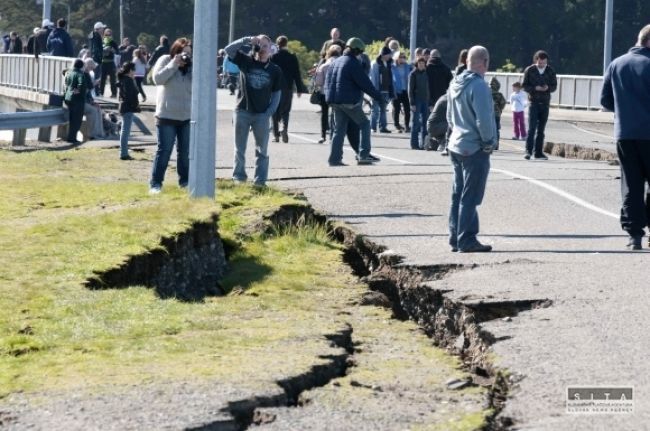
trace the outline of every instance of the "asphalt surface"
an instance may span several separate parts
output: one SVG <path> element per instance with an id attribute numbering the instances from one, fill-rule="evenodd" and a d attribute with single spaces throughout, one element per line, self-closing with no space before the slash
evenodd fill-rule
<path id="1" fill-rule="evenodd" d="M 645 359 L 649 352 L 650 336 L 645 328 L 650 301 L 645 291 L 648 287 L 648 252 L 630 252 L 625 249 L 627 239 L 619 224 L 620 198 L 619 168 L 603 162 L 570 160 L 552 157 L 547 161 L 524 161 L 524 141 L 511 141 L 510 113 L 503 113 L 501 149 L 493 154 L 486 196 L 479 210 L 481 221 L 481 240 L 495 247 L 491 254 L 452 254 L 447 244 L 447 219 L 452 176 L 449 160 L 438 153 L 410 150 L 407 134 L 372 135 L 372 152 L 383 160 L 371 166 L 355 166 L 353 153 L 347 146 L 343 160 L 350 166 L 333 168 L 326 164 L 330 146 L 319 143 L 319 110 L 304 99 L 294 99 L 289 143 L 270 143 L 270 184 L 303 192 L 316 208 L 353 226 L 358 232 L 406 257 L 407 262 L 426 265 L 464 264 L 469 269 L 454 272 L 431 287 L 447 290 L 449 298 L 465 302 L 551 299 L 551 307 L 521 313 L 510 321 L 497 320 L 483 323 L 500 341 L 493 346 L 497 365 L 507 369 L 520 380 L 502 414 L 514 418 L 519 429 L 541 430 L 588 429 L 597 430 L 650 429 L 650 367 Z M 612 113 L 552 110 L 547 130 L 547 141 L 576 144 L 614 151 Z M 565 402 L 568 385 L 589 386 L 634 386 L 635 394 L 634 414 L 606 415 L 567 414 Z M 232 97 L 220 92 L 219 103 L 224 109 L 218 115 L 217 176 L 228 178 L 232 167 L 232 142 L 231 115 Z M 251 177 L 254 163 L 253 145 L 249 145 L 247 162 Z"/>
<path id="2" fill-rule="evenodd" d="M 356 231 L 404 256 L 407 262 L 424 265 L 461 264 L 467 267 L 431 284 L 432 288 L 448 290 L 448 298 L 465 302 L 551 299 L 552 306 L 520 313 L 509 321 L 495 320 L 482 324 L 500 340 L 493 347 L 496 365 L 510 371 L 518 382 L 502 414 L 514 419 L 519 430 L 631 430 L 650 429 L 650 366 L 647 361 L 650 339 L 646 326 L 650 301 L 645 291 L 648 287 L 648 253 L 626 251 L 627 239 L 618 222 L 620 195 L 619 168 L 602 162 L 563 159 L 551 156 L 548 161 L 524 161 L 524 142 L 510 140 L 511 126 L 509 111 L 503 114 L 501 149 L 493 154 L 486 195 L 479 212 L 481 223 L 480 240 L 495 247 L 490 254 L 460 254 L 450 252 L 447 242 L 447 221 L 452 179 L 450 161 L 439 153 L 410 150 L 407 134 L 372 135 L 372 152 L 383 160 L 371 166 L 356 166 L 353 153 L 347 145 L 343 160 L 350 166 L 328 167 L 329 145 L 316 143 L 320 136 L 319 110 L 304 97 L 294 100 L 289 143 L 270 143 L 270 185 L 303 192 L 315 208 L 352 226 Z M 578 144 L 614 151 L 612 113 L 560 110 L 551 110 L 546 139 L 551 142 Z M 571 386 L 634 386 L 634 414 L 566 414 L 566 387 Z M 218 97 L 217 178 L 231 178 L 233 152 L 232 109 L 235 98 L 220 90 Z M 247 156 L 249 178 L 253 177 L 254 147 L 251 136 Z M 115 145 L 107 142 L 97 142 L 91 145 Z"/>

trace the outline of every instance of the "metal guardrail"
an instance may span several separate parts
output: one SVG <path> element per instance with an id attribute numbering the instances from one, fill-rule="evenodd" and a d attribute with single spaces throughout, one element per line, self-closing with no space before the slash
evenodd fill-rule
<path id="1" fill-rule="evenodd" d="M 33 55 L 13 54 L 2 54 L 0 57 L 0 85 L 43 93 L 59 95 L 63 95 L 65 87 L 64 71 L 73 67 L 75 58 L 47 56 L 42 55 L 37 58 Z"/>
<path id="2" fill-rule="evenodd" d="M 66 111 L 61 108 L 54 109 L 39 111 L 33 111 L 9 113 L 0 113 L 0 130 L 10 130 L 27 129 L 49 127 L 66 123 L 68 119 Z"/>
<path id="3" fill-rule="evenodd" d="M 551 96 L 551 106 L 563 108 L 597 110 L 601 110 L 600 97 L 603 81 L 603 76 L 573 75 L 557 75 L 558 85 L 557 89 Z M 493 77 L 497 77 L 501 84 L 501 92 L 507 101 L 512 90 L 512 84 L 518 81 L 522 83 L 523 77 L 523 73 L 511 73 L 489 72 L 484 76 L 487 82 Z"/>

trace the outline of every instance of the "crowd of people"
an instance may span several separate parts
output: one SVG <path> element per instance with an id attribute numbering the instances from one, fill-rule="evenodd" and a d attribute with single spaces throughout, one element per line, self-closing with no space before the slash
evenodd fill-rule
<path id="1" fill-rule="evenodd" d="M 453 73 L 437 49 L 416 48 L 411 59 L 397 40 L 389 36 L 375 59 L 368 58 L 365 44 L 358 36 L 342 40 L 340 30 L 335 27 L 322 45 L 320 62 L 314 67 L 310 102 L 321 106 L 320 143 L 330 142 L 329 166 L 345 166 L 342 149 L 346 138 L 356 154 L 356 164 L 371 165 L 381 160 L 372 153 L 372 134 L 409 133 L 412 150 L 440 150 L 442 155 L 449 156 L 453 170 L 453 186 L 449 219 L 449 244 L 453 252 L 488 252 L 492 247 L 478 242 L 479 220 L 477 209 L 484 196 L 492 152 L 499 149 L 502 113 L 508 101 L 511 106 L 513 124 L 512 139 L 525 140 L 525 159 L 548 160 L 543 151 L 551 95 L 557 88 L 557 79 L 546 52 L 540 49 L 533 55 L 533 63 L 524 70 L 522 82 L 515 82 L 507 99 L 502 95 L 498 79 L 485 80 L 490 58 L 487 48 L 478 45 L 460 51 Z M 119 96 L 122 119 L 120 158 L 129 161 L 128 138 L 135 113 L 139 112 L 139 97 L 147 98 L 141 86 L 150 69 L 152 81 L 157 87 L 155 116 L 158 142 L 150 180 L 150 194 L 160 193 L 171 154 L 176 145 L 179 187 L 188 186 L 192 74 L 191 41 L 180 37 L 171 46 L 165 35 L 151 56 L 145 46 L 134 47 L 126 37 L 119 46 L 108 27 L 97 21 L 66 80 L 65 102 L 70 112 L 69 142 L 75 142 L 82 115 L 86 115 L 96 136 L 101 136 L 101 110 L 91 95 L 103 95 L 108 80 L 111 98 Z M 288 51 L 288 38 L 282 34 L 274 41 L 265 34 L 237 39 L 216 54 L 222 84 L 235 96 L 233 181 L 247 182 L 245 155 L 250 131 L 255 142 L 254 185 L 262 187 L 267 183 L 269 168 L 268 142 L 272 131 L 274 142 L 289 142 L 289 122 L 293 93 L 307 94 L 296 55 Z M 629 249 L 639 249 L 650 214 L 643 195 L 650 180 L 650 136 L 648 132 L 650 88 L 644 78 L 650 71 L 650 25 L 640 32 L 637 46 L 611 64 L 605 76 L 601 105 L 616 113 L 616 137 L 622 176 L 623 205 L 620 222 L 630 236 Z M 46 19 L 24 45 L 14 32 L 3 38 L 5 53 L 23 52 L 73 57 L 72 42 L 62 18 L 55 27 Z M 387 105 L 391 104 L 394 131 L 388 128 Z M 369 117 L 364 110 L 365 95 L 372 99 Z M 528 107 L 528 124 L 524 118 Z"/>

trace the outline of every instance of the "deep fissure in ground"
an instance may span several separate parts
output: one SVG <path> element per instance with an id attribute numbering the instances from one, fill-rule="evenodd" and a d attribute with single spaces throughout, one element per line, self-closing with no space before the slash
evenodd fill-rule
<path id="1" fill-rule="evenodd" d="M 326 226 L 334 239 L 345 246 L 343 259 L 376 295 L 365 295 L 359 303 L 391 307 L 395 319 L 413 319 L 431 339 L 435 345 L 459 356 L 472 376 L 472 384 L 479 384 L 488 388 L 488 405 L 494 413 L 487 420 L 486 430 L 506 430 L 514 425 L 512 419 L 500 415 L 511 386 L 507 371 L 498 369 L 491 361 L 488 353 L 491 345 L 498 341 L 492 334 L 481 328 L 480 324 L 490 320 L 515 316 L 520 312 L 553 305 L 551 301 L 545 298 L 528 300 L 467 304 L 450 300 L 445 295 L 446 291 L 434 289 L 425 283 L 439 280 L 453 272 L 474 269 L 476 265 L 463 266 L 458 264 L 421 266 L 403 265 L 403 258 L 364 238 L 345 226 L 332 222 L 306 205 L 285 205 L 247 228 L 248 233 L 261 232 L 272 235 L 292 226 L 315 224 Z M 217 231 L 217 217 L 211 222 L 193 224 L 190 229 L 172 238 L 163 238 L 160 249 L 130 258 L 119 267 L 97 274 L 87 281 L 86 286 L 92 289 L 119 288 L 140 284 L 155 288 L 161 298 L 174 297 L 191 301 L 200 300 L 209 295 L 220 295 L 224 293 L 218 283 L 227 268 L 224 249 Z M 254 424 L 258 425 L 274 421 L 275 417 L 259 410 L 266 407 L 300 407 L 300 394 L 312 388 L 325 386 L 334 379 L 345 376 L 354 352 L 352 337 L 353 328 L 349 325 L 328 337 L 334 346 L 343 349 L 345 353 L 328 357 L 326 363 L 314 367 L 303 374 L 277 382 L 284 394 L 268 396 L 262 394 L 252 398 L 230 402 L 225 410 L 233 417 L 232 421 L 212 423 L 193 429 L 198 430 L 224 429 L 243 430 Z"/>

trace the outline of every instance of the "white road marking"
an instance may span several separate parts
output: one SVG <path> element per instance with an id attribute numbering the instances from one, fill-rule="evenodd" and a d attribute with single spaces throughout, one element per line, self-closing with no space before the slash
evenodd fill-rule
<path id="1" fill-rule="evenodd" d="M 539 180 L 506 170 L 494 168 L 490 168 L 491 171 L 527 181 L 539 187 L 543 188 L 585 208 L 595 212 L 619 220 L 619 215 L 608 211 L 592 204 L 559 188 Z M 378 153 L 372 153 L 382 158 L 405 164 L 413 164 L 415 163 L 403 160 L 386 156 Z M 318 141 L 295 134 L 289 132 L 289 135 L 307 142 L 318 143 Z M 345 150 L 353 152 L 350 148 L 345 148 Z"/>
<path id="2" fill-rule="evenodd" d="M 579 131 L 596 136 L 603 137 L 612 140 L 616 139 L 613 136 L 587 130 L 580 127 L 574 124 L 570 123 L 569 123 L 572 127 Z"/>
<path id="3" fill-rule="evenodd" d="M 503 174 L 515 178 L 525 180 L 533 184 L 550 191 L 560 196 L 581 206 L 597 213 L 611 217 L 618 220 L 619 219 L 619 215 L 596 206 L 580 198 L 558 188 L 542 181 L 516 173 L 509 171 L 495 168 L 491 168 L 491 171 Z"/>

